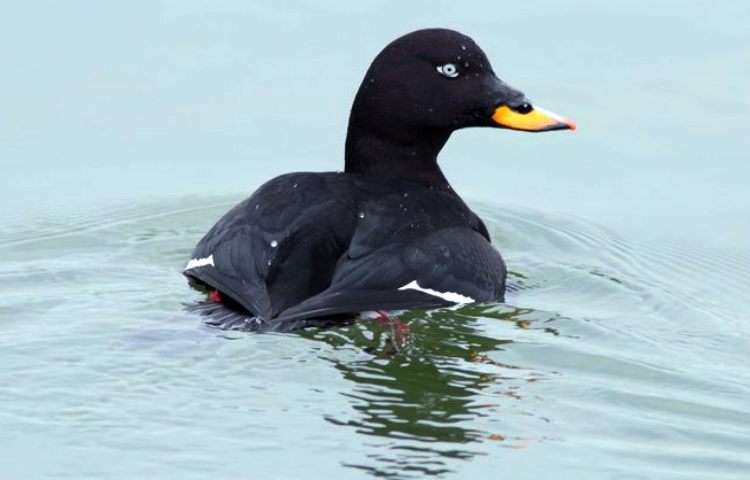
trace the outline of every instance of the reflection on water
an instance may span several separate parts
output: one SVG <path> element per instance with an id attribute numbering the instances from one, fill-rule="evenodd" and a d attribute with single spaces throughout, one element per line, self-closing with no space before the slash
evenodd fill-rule
<path id="1" fill-rule="evenodd" d="M 392 331 L 376 320 L 364 319 L 346 327 L 260 335 L 221 331 L 203 326 L 199 317 L 182 312 L 182 303 L 198 298 L 179 273 L 193 243 L 234 199 L 192 199 L 87 213 L 55 222 L 43 220 L 7 226 L 0 239 L 0 277 L 5 287 L 0 306 L 5 321 L 0 339 L 0 386 L 1 449 L 22 460 L 21 472 L 39 468 L 53 476 L 133 478 L 143 467 L 160 479 L 165 471 L 182 478 L 235 477 L 252 469 L 260 478 L 295 477 L 313 467 L 317 477 L 355 477 L 420 478 L 429 474 L 450 478 L 488 478 L 501 465 L 528 478 L 542 478 L 551 466 L 576 472 L 576 478 L 606 478 L 636 470 L 655 477 L 673 471 L 672 478 L 730 478 L 750 468 L 745 454 L 750 447 L 750 416 L 746 408 L 750 372 L 745 368 L 748 301 L 740 292 L 750 285 L 747 260 L 667 245 L 645 246 L 575 218 L 544 215 L 536 211 L 480 206 L 480 211 L 511 270 L 507 304 L 470 306 L 427 312 L 403 312 L 397 318 L 410 326 L 406 339 L 394 345 Z M 28 461 L 42 445 L 51 454 L 44 466 Z M 106 467 L 120 464 L 119 474 L 113 476 Z M 590 459 L 582 471 L 577 459 Z M 126 453 L 131 462 L 115 462 Z"/>
<path id="2" fill-rule="evenodd" d="M 549 325 L 560 317 L 531 310 L 499 305 L 495 306 L 468 306 L 455 310 L 404 313 L 398 318 L 411 326 L 406 347 L 396 353 L 392 352 L 390 333 L 373 320 L 363 320 L 349 327 L 327 330 L 310 330 L 299 333 L 302 337 L 325 342 L 334 347 L 372 353 L 370 358 L 353 360 L 336 355 L 326 357 L 355 388 L 345 395 L 350 399 L 355 415 L 341 418 L 332 415 L 325 418 L 334 425 L 354 428 L 357 433 L 394 439 L 367 456 L 371 463 L 346 465 L 383 477 L 406 478 L 410 475 L 437 474 L 452 471 L 447 459 L 467 460 L 486 453 L 471 447 L 476 442 L 498 442 L 507 448 L 525 448 L 529 442 L 541 440 L 533 431 L 522 437 L 513 437 L 500 430 L 477 428 L 472 420 L 493 417 L 502 419 L 510 408 L 521 409 L 527 395 L 533 395 L 533 384 L 545 378 L 546 374 L 528 367 L 502 362 L 502 351 L 514 340 L 489 337 L 477 322 L 478 317 L 506 322 L 519 329 L 537 329 L 555 335 L 560 333 Z M 533 412 L 523 412 L 533 417 Z"/>

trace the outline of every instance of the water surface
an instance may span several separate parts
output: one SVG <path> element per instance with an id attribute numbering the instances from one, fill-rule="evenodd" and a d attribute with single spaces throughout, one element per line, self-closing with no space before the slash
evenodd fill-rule
<path id="1" fill-rule="evenodd" d="M 742 294 L 748 283 L 747 257 L 730 258 L 675 245 L 643 245 L 576 218 L 479 204 L 497 245 L 502 245 L 512 271 L 507 304 L 404 314 L 400 318 L 412 326 L 408 341 L 396 355 L 389 346 L 389 334 L 373 319 L 349 327 L 290 334 L 257 335 L 223 332 L 202 326 L 199 319 L 181 312 L 181 303 L 198 298 L 179 273 L 193 242 L 235 199 L 206 197 L 137 205 L 19 226 L 3 236 L 3 351 L 2 450 L 17 477 L 127 478 L 143 473 L 174 478 L 228 477 L 252 471 L 254 478 L 293 478 L 305 471 L 341 479 L 370 474 L 407 478 L 425 473 L 508 472 L 543 475 L 552 468 L 594 478 L 620 473 L 668 478 L 700 478 L 739 475 L 749 467 L 745 453 L 750 447 L 750 417 L 746 405 L 750 373 L 745 364 L 748 300 Z M 732 283 L 706 280 L 709 271 L 721 271 Z"/>

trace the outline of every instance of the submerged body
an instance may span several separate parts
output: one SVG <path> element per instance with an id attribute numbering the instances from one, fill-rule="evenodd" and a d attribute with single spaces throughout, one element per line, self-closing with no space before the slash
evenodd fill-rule
<path id="1" fill-rule="evenodd" d="M 575 128 L 569 120 L 531 106 L 523 94 L 497 79 L 485 55 L 470 38 L 451 30 L 431 29 L 414 32 L 392 42 L 374 60 L 356 96 L 349 121 L 344 172 L 294 173 L 278 177 L 261 186 L 252 196 L 226 213 L 198 244 L 184 272 L 191 280 L 212 289 L 212 301 L 197 309 L 220 320 L 216 324 L 238 328 L 256 331 L 277 331 L 350 319 L 361 311 L 440 307 L 460 303 L 503 301 L 507 268 L 497 250 L 492 246 L 484 224 L 455 193 L 437 165 L 437 155 L 454 130 L 476 125 L 539 131 Z"/>

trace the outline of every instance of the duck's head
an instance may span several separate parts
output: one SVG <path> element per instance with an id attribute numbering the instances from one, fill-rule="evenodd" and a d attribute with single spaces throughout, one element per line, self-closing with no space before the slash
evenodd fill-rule
<path id="1" fill-rule="evenodd" d="M 404 145 L 411 155 L 436 155 L 452 132 L 461 128 L 481 126 L 536 132 L 569 129 L 575 129 L 575 124 L 569 119 L 537 107 L 522 93 L 498 78 L 485 54 L 472 39 L 458 32 L 446 29 L 426 29 L 413 32 L 394 40 L 377 55 L 366 74 L 355 98 L 350 118 L 347 146 L 347 170 L 351 169 L 349 165 L 371 163 L 360 157 L 367 156 L 363 149 L 378 150 L 388 144 L 394 144 L 393 151 L 385 150 L 379 155 L 397 155 L 395 145 Z"/>

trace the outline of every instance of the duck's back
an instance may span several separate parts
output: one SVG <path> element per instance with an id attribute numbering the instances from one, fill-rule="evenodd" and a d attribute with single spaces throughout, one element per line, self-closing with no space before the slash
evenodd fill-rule
<path id="1" fill-rule="evenodd" d="M 333 275 L 337 260 L 347 250 L 356 221 L 356 204 L 351 203 L 350 184 L 343 174 L 333 172 L 317 173 L 301 172 L 276 177 L 263 185 L 248 198 L 226 213 L 200 241 L 194 250 L 184 274 L 219 291 L 252 314 L 267 319 L 273 318 L 280 312 L 327 288 Z"/>

